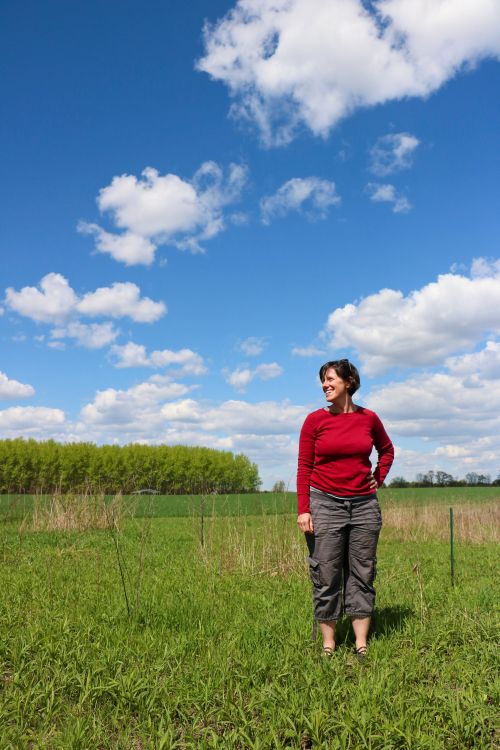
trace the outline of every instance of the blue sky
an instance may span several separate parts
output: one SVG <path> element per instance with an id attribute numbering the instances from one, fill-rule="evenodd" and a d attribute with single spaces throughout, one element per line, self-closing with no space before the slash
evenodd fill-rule
<path id="1" fill-rule="evenodd" d="M 462 477 L 468 470 L 496 474 L 500 468 L 500 264 L 499 241 L 500 9 L 488 0 L 378 0 L 315 0 L 219 2 L 31 2 L 5 2 L 0 9 L 3 167 L 0 245 L 2 252 L 0 435 L 66 440 L 202 444 L 246 453 L 258 463 L 265 487 L 282 478 L 293 488 L 298 431 L 306 414 L 324 403 L 315 373 L 324 360 L 348 356 L 360 366 L 363 381 L 358 400 L 379 412 L 398 449 L 392 476 L 440 468 Z"/>

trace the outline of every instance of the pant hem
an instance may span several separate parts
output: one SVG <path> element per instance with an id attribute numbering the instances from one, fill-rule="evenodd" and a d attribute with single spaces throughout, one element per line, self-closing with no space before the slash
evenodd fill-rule
<path id="1" fill-rule="evenodd" d="M 318 617 L 315 618 L 318 623 L 322 623 L 335 621 L 336 622 L 339 618 L 340 620 L 340 615 L 335 616 L 337 617 L 322 617 L 318 618 Z"/>
<path id="2" fill-rule="evenodd" d="M 347 612 L 346 610 L 345 614 L 350 617 L 361 618 L 371 617 L 373 614 L 373 610 L 369 612 Z"/>

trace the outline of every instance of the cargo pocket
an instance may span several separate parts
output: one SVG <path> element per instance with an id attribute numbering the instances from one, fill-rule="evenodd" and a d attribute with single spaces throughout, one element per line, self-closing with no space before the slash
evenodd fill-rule
<path id="1" fill-rule="evenodd" d="M 309 565 L 310 577 L 314 587 L 319 588 L 322 586 L 320 574 L 320 566 L 319 561 L 311 557 L 307 558 Z"/>

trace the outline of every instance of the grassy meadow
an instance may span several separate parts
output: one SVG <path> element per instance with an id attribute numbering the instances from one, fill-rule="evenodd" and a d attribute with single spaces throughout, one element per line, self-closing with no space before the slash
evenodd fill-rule
<path id="1" fill-rule="evenodd" d="M 383 490 L 381 495 L 384 523 L 378 558 L 376 622 L 366 663 L 357 663 L 347 621 L 338 625 L 338 651 L 330 661 L 321 656 L 320 644 L 311 640 L 312 612 L 304 542 L 295 527 L 294 494 L 215 497 L 67 498 L 55 505 L 50 498 L 0 498 L 0 748 L 5 749 L 137 750 L 183 748 L 261 749 L 364 748 L 368 750 L 498 748 L 500 737 L 495 732 L 495 708 L 498 704 L 498 622 L 496 618 L 499 520 L 498 488 L 445 490 Z M 456 586 L 449 585 L 448 507 L 456 509 Z"/>

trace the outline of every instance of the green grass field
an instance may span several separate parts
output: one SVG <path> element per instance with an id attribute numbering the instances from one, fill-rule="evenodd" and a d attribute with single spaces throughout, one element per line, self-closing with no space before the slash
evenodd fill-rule
<path id="1" fill-rule="evenodd" d="M 126 519 L 120 531 L 38 532 L 8 515 L 5 503 L 0 543 L 0 745 L 1 749 L 73 750 L 202 748 L 279 750 L 307 748 L 389 750 L 398 748 L 455 750 L 499 747 L 494 722 L 498 696 L 497 659 L 498 548 L 492 541 L 457 543 L 455 587 L 450 585 L 448 544 L 432 534 L 446 521 L 447 508 L 439 509 L 424 541 L 387 520 L 379 548 L 376 627 L 366 664 L 356 662 L 347 621 L 339 623 L 339 648 L 331 662 L 322 659 L 319 644 L 310 642 L 311 608 L 305 546 L 296 529 L 294 514 L 285 515 L 276 497 L 269 495 L 270 506 L 244 506 L 245 495 L 233 507 L 234 517 L 219 511 L 204 520 L 202 547 L 194 498 L 153 498 L 153 515 Z M 491 493 L 472 520 L 487 527 L 492 538 Z M 117 562 L 117 542 L 130 615 Z M 391 493 L 384 501 L 388 510 L 395 500 Z M 253 503 L 267 496 L 250 496 Z"/>
<path id="2" fill-rule="evenodd" d="M 471 503 L 481 503 L 500 500 L 500 487 L 453 487 L 451 488 L 419 488 L 397 489 L 385 488 L 379 491 L 379 498 L 382 506 L 389 504 L 420 506 L 432 504 L 459 505 Z M 207 496 L 204 500 L 204 507 L 206 515 L 229 516 L 294 513 L 296 509 L 296 494 L 292 492 L 285 493 L 263 493 L 236 495 Z M 142 496 L 128 497 L 127 501 L 136 516 L 171 517 L 187 517 L 200 512 L 201 497 L 190 495 L 175 495 L 171 496 Z M 0 518 L 21 519 L 32 511 L 37 498 L 32 495 L 0 495 Z"/>

